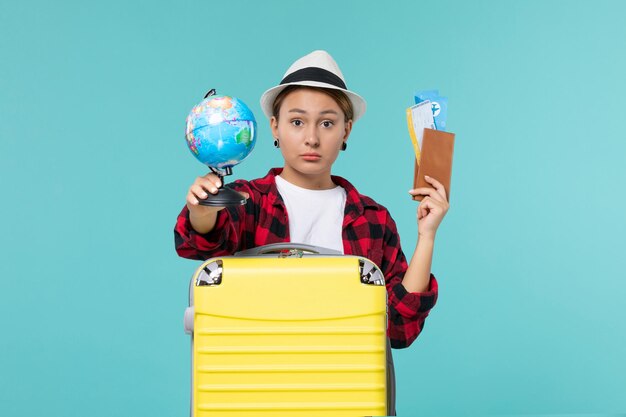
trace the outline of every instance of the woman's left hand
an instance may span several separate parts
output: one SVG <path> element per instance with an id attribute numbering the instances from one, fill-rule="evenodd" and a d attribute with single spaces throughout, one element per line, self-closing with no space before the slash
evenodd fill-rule
<path id="1" fill-rule="evenodd" d="M 433 178 L 425 176 L 425 180 L 432 185 L 435 189 L 428 187 L 421 187 L 408 191 L 412 195 L 423 195 L 425 196 L 420 203 L 417 210 L 418 232 L 420 236 L 426 237 L 434 239 L 437 230 L 443 218 L 449 209 L 449 205 L 445 188 L 440 182 Z"/>

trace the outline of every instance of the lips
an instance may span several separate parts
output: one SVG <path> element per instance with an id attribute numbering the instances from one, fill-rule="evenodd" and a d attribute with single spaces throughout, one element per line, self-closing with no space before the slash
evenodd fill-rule
<path id="1" fill-rule="evenodd" d="M 316 153 L 306 153 L 301 155 L 301 156 L 304 160 L 311 161 L 316 161 L 320 159 L 321 159 L 321 155 L 320 155 Z"/>

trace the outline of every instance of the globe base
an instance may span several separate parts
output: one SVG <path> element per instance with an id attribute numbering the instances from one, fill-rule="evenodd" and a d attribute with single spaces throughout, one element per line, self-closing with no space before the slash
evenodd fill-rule
<path id="1" fill-rule="evenodd" d="M 227 187 L 220 187 L 217 194 L 209 194 L 207 198 L 203 199 L 199 199 L 199 205 L 206 206 L 219 207 L 238 206 L 246 204 L 246 198 L 239 193 Z"/>

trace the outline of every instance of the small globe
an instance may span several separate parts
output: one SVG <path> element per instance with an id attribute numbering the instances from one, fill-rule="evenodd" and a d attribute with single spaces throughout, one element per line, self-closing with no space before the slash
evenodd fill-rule
<path id="1" fill-rule="evenodd" d="M 193 108 L 187 117 L 186 130 L 186 138 L 189 149 L 198 160 L 210 167 L 221 170 L 233 167 L 243 161 L 253 149 L 256 141 L 256 121 L 252 112 L 241 100 L 233 97 L 218 95 L 214 95 L 205 99 Z"/>

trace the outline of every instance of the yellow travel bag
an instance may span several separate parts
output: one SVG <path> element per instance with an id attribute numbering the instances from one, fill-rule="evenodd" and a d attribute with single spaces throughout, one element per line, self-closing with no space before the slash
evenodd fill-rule
<path id="1" fill-rule="evenodd" d="M 191 417 L 294 416 L 373 416 L 388 415 L 387 361 L 387 299 L 384 277 L 379 268 L 366 258 L 345 255 L 326 249 L 290 243 L 284 243 L 257 248 L 230 256 L 210 259 L 204 262 L 193 275 L 190 287 L 190 306 L 185 313 L 185 330 L 192 335 L 192 384 Z"/>

